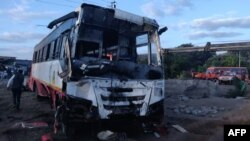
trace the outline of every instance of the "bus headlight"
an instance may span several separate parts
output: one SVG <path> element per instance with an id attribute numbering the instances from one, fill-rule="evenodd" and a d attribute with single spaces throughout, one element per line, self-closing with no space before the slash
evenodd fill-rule
<path id="1" fill-rule="evenodd" d="M 162 88 L 154 88 L 152 95 L 150 99 L 150 104 L 156 103 L 157 102 L 165 98 L 164 97 L 164 96 Z"/>

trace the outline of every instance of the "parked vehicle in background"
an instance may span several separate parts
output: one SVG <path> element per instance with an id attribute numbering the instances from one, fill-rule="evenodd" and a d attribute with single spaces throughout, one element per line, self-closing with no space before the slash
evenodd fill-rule
<path id="1" fill-rule="evenodd" d="M 197 79 L 204 79 L 205 81 L 206 77 L 206 73 L 201 72 L 197 72 L 195 73 L 194 74 L 194 78 Z"/>
<path id="2" fill-rule="evenodd" d="M 227 83 L 231 84 L 233 80 L 234 77 L 236 77 L 241 80 L 243 81 L 247 81 L 248 82 L 249 77 L 247 68 L 245 67 L 226 67 L 222 68 L 222 69 L 220 73 L 220 76 L 218 78 L 219 83 Z"/>
<path id="3" fill-rule="evenodd" d="M 218 79 L 219 73 L 218 73 L 220 69 L 220 67 L 210 67 L 208 68 L 207 68 L 206 72 L 200 72 L 196 73 L 195 78 L 197 79 L 216 80 Z"/>
<path id="4" fill-rule="evenodd" d="M 232 82 L 234 78 L 235 76 L 236 78 L 235 74 L 229 71 L 224 71 L 218 78 L 219 85 L 220 84 L 224 83 L 227 84 L 232 84 Z"/>
<path id="5" fill-rule="evenodd" d="M 207 67 L 206 74 L 206 79 L 209 80 L 215 80 L 213 81 L 217 80 L 220 74 L 220 72 L 222 68 L 223 67 L 209 67 L 208 69 Z"/>
<path id="6" fill-rule="evenodd" d="M 206 73 L 196 73 L 196 76 L 195 74 L 194 78 L 199 79 L 213 80 L 215 81 L 224 82 L 228 83 L 228 82 L 232 81 L 232 77 L 236 77 L 240 79 L 240 80 L 247 81 L 249 78 L 248 71 L 246 67 L 209 67 L 208 69 L 207 67 Z"/>

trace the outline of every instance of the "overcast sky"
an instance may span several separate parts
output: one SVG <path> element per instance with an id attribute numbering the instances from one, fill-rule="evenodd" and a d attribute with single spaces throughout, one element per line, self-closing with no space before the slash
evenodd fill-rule
<path id="1" fill-rule="evenodd" d="M 175 47 L 184 43 L 192 43 L 196 45 L 203 45 L 209 41 L 213 43 L 224 42 L 249 41 L 250 29 L 250 14 L 249 10 L 250 0 L 168 0 L 117 0 L 117 8 L 141 15 L 150 17 L 156 19 L 160 26 L 167 26 L 169 30 L 161 36 L 162 47 L 166 48 Z M 2 0 L 0 7 L 0 56 L 13 56 L 22 59 L 31 59 L 32 57 L 34 46 L 45 36 L 51 31 L 45 27 L 50 21 L 76 9 L 82 2 L 95 4 L 106 7 L 110 6 L 111 0 L 32 0 Z"/>

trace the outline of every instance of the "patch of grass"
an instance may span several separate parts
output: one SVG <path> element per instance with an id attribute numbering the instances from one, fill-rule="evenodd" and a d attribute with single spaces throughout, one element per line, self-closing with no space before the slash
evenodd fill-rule
<path id="1" fill-rule="evenodd" d="M 230 98 L 235 98 L 239 96 L 242 97 L 246 95 L 247 93 L 247 86 L 246 82 L 242 81 L 236 77 L 234 77 L 233 80 L 232 84 L 235 86 L 235 89 L 231 91 L 229 91 L 227 96 L 225 97 Z"/>

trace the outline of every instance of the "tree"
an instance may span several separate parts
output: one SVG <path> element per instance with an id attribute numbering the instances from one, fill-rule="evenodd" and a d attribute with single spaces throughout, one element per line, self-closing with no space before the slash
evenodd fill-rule
<path id="1" fill-rule="evenodd" d="M 204 71 L 203 66 L 207 60 L 209 58 L 213 56 L 214 54 L 215 53 L 207 52 L 193 52 L 191 53 L 173 53 L 165 54 L 164 58 L 165 72 L 168 78 L 175 78 L 185 71 L 189 71 L 190 72 L 192 70 L 197 71 L 202 69 Z"/>

